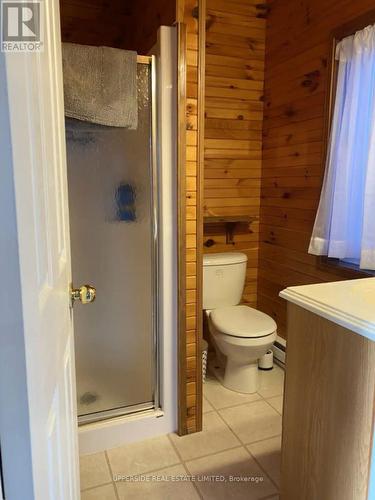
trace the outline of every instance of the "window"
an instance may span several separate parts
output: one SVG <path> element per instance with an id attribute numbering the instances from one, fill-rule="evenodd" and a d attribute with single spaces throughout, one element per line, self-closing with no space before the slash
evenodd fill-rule
<path id="1" fill-rule="evenodd" d="M 357 266 L 361 269 L 375 270 L 375 25 L 371 25 L 344 38 L 337 43 L 335 53 L 336 65 L 335 100 L 326 160 L 326 171 L 318 210 L 309 249 L 309 253 L 330 257 Z"/>

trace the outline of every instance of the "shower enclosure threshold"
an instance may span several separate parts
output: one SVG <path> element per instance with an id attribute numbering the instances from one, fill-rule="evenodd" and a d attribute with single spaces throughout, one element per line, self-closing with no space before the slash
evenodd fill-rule
<path id="1" fill-rule="evenodd" d="M 156 411 L 161 409 L 155 406 L 154 402 L 143 403 L 124 407 L 106 410 L 78 416 L 78 424 L 79 426 L 100 421 L 112 419 L 117 417 L 132 416 L 139 413 L 149 411 Z"/>

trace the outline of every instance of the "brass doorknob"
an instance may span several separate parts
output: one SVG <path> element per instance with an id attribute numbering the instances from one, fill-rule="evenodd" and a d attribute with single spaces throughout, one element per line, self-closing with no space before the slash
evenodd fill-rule
<path id="1" fill-rule="evenodd" d="M 79 300 L 84 304 L 90 303 L 94 301 L 96 297 L 96 288 L 88 284 L 86 284 L 78 288 L 72 288 L 71 291 L 71 300 L 74 305 L 74 301 Z"/>

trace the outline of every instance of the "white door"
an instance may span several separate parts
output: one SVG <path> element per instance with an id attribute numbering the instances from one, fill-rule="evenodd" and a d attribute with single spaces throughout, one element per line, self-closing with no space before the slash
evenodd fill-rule
<path id="1" fill-rule="evenodd" d="M 33 489 L 28 498 L 39 500 L 53 499 L 72 500 L 79 497 L 76 400 L 75 381 L 73 328 L 69 289 L 71 274 L 66 164 L 59 9 L 58 0 L 44 1 L 44 53 L 6 53 L 5 58 L 6 80 L 8 97 L 19 257 L 28 403 Z M 26 474 L 31 471 L 19 470 L 19 481 Z"/>

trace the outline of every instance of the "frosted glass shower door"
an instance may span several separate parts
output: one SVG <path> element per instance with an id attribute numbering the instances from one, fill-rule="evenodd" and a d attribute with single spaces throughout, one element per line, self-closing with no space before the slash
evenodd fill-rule
<path id="1" fill-rule="evenodd" d="M 138 63 L 138 103 L 139 113 L 137 130 L 105 127 L 72 120 L 66 120 L 72 259 L 74 285 L 91 284 L 97 288 L 97 297 L 94 303 L 84 306 L 79 303 L 74 307 L 74 312 L 78 413 L 83 421 L 105 418 L 119 411 L 124 413 L 154 406 L 156 383 L 156 282 L 157 276 L 154 208 L 156 201 L 154 196 L 156 179 L 153 171 L 152 154 L 151 65 Z"/>

